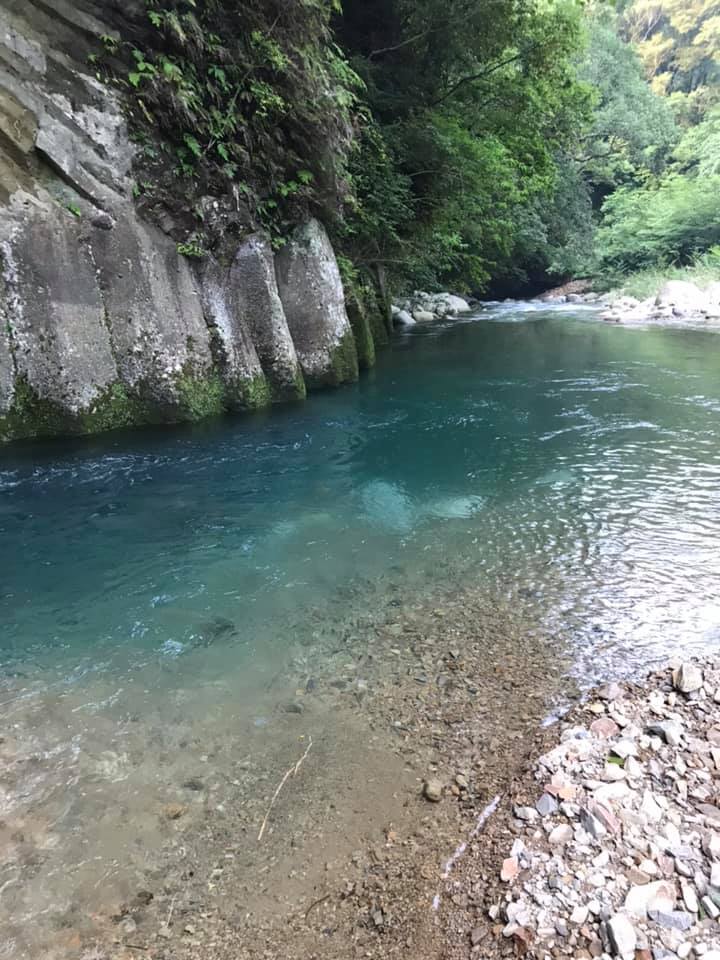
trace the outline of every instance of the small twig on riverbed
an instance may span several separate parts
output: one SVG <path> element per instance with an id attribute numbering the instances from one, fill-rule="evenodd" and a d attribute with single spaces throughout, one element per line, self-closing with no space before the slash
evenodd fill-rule
<path id="1" fill-rule="evenodd" d="M 174 910 L 175 902 L 176 902 L 177 894 L 173 894 L 171 901 L 167 919 L 165 925 L 166 927 L 170 927 Z"/>
<path id="2" fill-rule="evenodd" d="M 329 899 L 330 894 L 326 894 L 326 895 L 312 902 L 306 910 L 304 914 L 306 920 L 311 911 L 317 906 Z"/>
<path id="3" fill-rule="evenodd" d="M 312 746 L 312 737 L 310 737 L 308 745 L 302 757 L 291 767 L 287 770 L 274 793 L 269 806 L 262 823 L 258 836 L 258 843 L 262 840 L 271 811 L 281 791 L 288 779 L 292 776 L 296 776 L 302 764 L 306 758 Z"/>

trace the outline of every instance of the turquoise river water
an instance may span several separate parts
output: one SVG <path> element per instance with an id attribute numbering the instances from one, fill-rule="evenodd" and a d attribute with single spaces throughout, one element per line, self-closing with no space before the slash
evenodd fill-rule
<path id="1" fill-rule="evenodd" d="M 105 778 L 117 792 L 132 781 L 135 826 L 143 817 L 143 782 L 155 779 L 148 731 L 221 720 L 226 698 L 272 750 L 272 711 L 265 682 L 314 637 L 322 613 L 346 594 L 353 610 L 371 603 L 378 582 L 392 582 L 397 608 L 430 580 L 457 579 L 506 598 L 520 597 L 546 631 L 562 636 L 579 684 L 639 670 L 667 655 L 716 647 L 720 638 L 720 336 L 693 329 L 628 329 L 602 324 L 588 308 L 545 308 L 518 304 L 489 307 L 473 318 L 402 333 L 358 386 L 314 396 L 305 404 L 249 419 L 231 419 L 195 427 L 110 435 L 89 441 L 18 445 L 0 452 L 0 716 L 0 821 L 8 825 L 3 842 L 15 852 L 0 864 L 1 957 L 31 957 L 26 924 L 68 905 L 99 882 L 122 840 L 116 824 L 92 833 L 86 825 L 105 816 L 88 785 Z M 128 716 L 147 728 L 132 741 Z"/>

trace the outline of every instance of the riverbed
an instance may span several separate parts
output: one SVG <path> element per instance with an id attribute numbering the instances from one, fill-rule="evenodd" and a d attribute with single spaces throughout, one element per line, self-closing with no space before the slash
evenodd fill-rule
<path id="1" fill-rule="evenodd" d="M 600 323 L 592 308 L 510 304 L 485 307 L 474 316 L 402 332 L 358 386 L 312 396 L 305 405 L 193 427 L 115 434 L 89 440 L 13 446 L 0 453 L 2 665 L 0 762 L 1 958 L 69 957 L 133 944 L 178 957 L 200 937 L 198 916 L 222 908 L 246 930 L 308 905 L 329 878 L 342 877 L 368 836 L 385 836 L 423 811 L 420 788 L 442 745 L 472 743 L 464 766 L 486 765 L 482 789 L 491 794 L 494 765 L 514 738 L 600 679 L 631 675 L 673 654 L 706 651 L 720 641 L 720 338 L 703 330 L 626 329 Z M 454 821 L 446 816 L 435 833 L 451 842 Z M 301 759 L 275 800 L 275 789 Z"/>

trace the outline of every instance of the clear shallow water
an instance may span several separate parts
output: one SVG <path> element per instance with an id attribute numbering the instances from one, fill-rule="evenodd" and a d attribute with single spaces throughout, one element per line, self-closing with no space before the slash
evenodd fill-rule
<path id="1" fill-rule="evenodd" d="M 59 670 L 67 680 L 78 674 L 180 659 L 186 651 L 227 635 L 253 660 L 284 640 L 274 634 L 273 621 L 327 598 L 353 575 L 377 576 L 400 564 L 406 574 L 425 566 L 417 551 L 428 538 L 456 544 L 468 555 L 468 575 L 516 584 L 538 598 L 544 616 L 571 615 L 579 646 L 600 631 L 604 644 L 637 647 L 711 640 L 720 622 L 720 337 L 699 331 L 616 329 L 570 313 L 497 309 L 487 318 L 414 331 L 381 356 L 380 367 L 357 387 L 313 397 L 306 405 L 254 420 L 230 420 L 197 429 L 115 435 L 73 447 L 63 444 L 4 450 L 0 455 L 0 496 L 2 653 L 4 673 Z"/>
<path id="2" fill-rule="evenodd" d="M 17 757 L 43 757 L 0 781 L 0 816 L 29 816 L 42 809 L 39 846 L 62 849 L 62 833 L 77 833 L 95 809 L 91 797 L 78 807 L 72 792 L 87 772 L 110 783 L 157 779 L 151 755 L 132 758 L 143 742 L 127 740 L 128 716 L 159 728 L 215 722 L 222 728 L 229 702 L 249 730 L 261 730 L 272 747 L 272 724 L 263 694 L 288 658 L 333 626 L 325 610 L 372 608 L 378 584 L 395 592 L 397 607 L 429 582 L 462 582 L 525 603 L 543 627 L 569 644 L 580 683 L 639 669 L 671 653 L 718 645 L 720 631 L 720 336 L 696 330 L 631 330 L 600 324 L 589 311 L 500 306 L 468 321 L 417 329 L 399 338 L 359 386 L 312 397 L 305 405 L 249 420 L 229 420 L 194 428 L 106 436 L 89 442 L 9 448 L 0 452 L 0 658 L 0 709 Z M 55 904 L 57 892 L 50 880 L 27 901 L 18 894 L 13 908 L 29 917 Z M 108 837 L 97 835 L 93 854 L 101 861 L 112 847 Z M 142 796 L 129 808 L 136 820 L 144 810 Z M 7 875 L 12 886 L 24 878 L 20 869 Z M 6 956 L 25 956 L 17 944 Z"/>

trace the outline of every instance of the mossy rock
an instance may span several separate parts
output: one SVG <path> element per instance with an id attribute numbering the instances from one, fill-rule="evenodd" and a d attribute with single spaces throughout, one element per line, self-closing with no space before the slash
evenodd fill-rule
<path id="1" fill-rule="evenodd" d="M 118 383 L 111 385 L 93 404 L 91 409 L 74 415 L 52 401 L 41 398 L 23 377 L 19 377 L 15 384 L 13 405 L 8 413 L 0 418 L 0 440 L 7 441 L 18 439 L 92 434 L 148 422 L 152 419 L 149 408 L 137 397 L 129 395 L 125 387 Z"/>
<path id="2" fill-rule="evenodd" d="M 331 356 L 327 382 L 327 386 L 337 386 L 344 383 L 357 381 L 359 376 L 358 355 L 353 332 L 351 328 L 343 336 L 341 340 L 332 352 Z"/>
<path id="3" fill-rule="evenodd" d="M 355 340 L 358 362 L 360 369 L 368 369 L 374 365 L 376 357 L 374 336 L 370 326 L 364 297 L 358 295 L 356 288 L 346 292 L 346 308 Z"/>
<path id="4" fill-rule="evenodd" d="M 176 381 L 178 400 L 177 419 L 191 421 L 197 421 L 222 414 L 226 409 L 226 388 L 220 376 L 216 374 L 200 377 L 194 376 L 189 373 L 183 373 Z"/>

